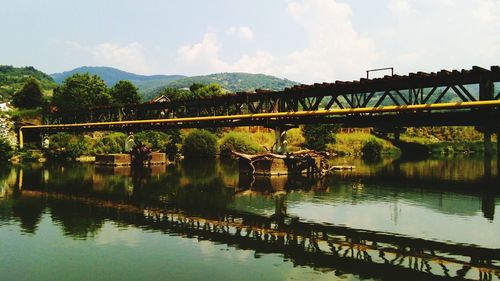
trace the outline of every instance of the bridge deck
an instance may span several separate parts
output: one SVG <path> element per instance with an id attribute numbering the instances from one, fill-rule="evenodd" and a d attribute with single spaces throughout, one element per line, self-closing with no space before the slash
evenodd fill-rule
<path id="1" fill-rule="evenodd" d="M 443 70 L 436 73 L 411 73 L 406 76 L 393 75 L 375 79 L 363 79 L 359 81 L 327 83 L 310 85 L 300 85 L 280 91 L 266 91 L 258 90 L 254 93 L 239 93 L 222 96 L 154 103 L 139 104 L 116 107 L 97 107 L 82 111 L 60 111 L 44 115 L 44 125 L 21 127 L 20 138 L 24 131 L 47 133 L 57 131 L 89 131 L 108 130 L 135 131 L 149 129 L 180 128 L 256 126 L 272 127 L 313 123 L 336 123 L 346 127 L 371 127 L 438 126 L 461 125 L 486 127 L 496 130 L 500 124 L 500 91 L 495 89 L 495 83 L 500 83 L 500 67 L 492 66 L 490 70 L 474 67 L 470 70 L 454 71 Z"/>

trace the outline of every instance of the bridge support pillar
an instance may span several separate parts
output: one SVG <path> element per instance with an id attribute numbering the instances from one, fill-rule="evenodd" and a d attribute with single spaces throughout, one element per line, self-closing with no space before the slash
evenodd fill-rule
<path id="1" fill-rule="evenodd" d="M 485 157 L 489 157 L 491 158 L 493 154 L 492 139 L 492 133 L 487 128 L 483 134 L 484 138 L 484 153 Z"/>
<path id="2" fill-rule="evenodd" d="M 492 167 L 492 158 L 493 154 L 492 143 L 491 139 L 492 135 L 491 131 L 489 129 L 485 129 L 483 134 L 484 138 L 484 176 L 487 178 L 491 177 Z"/>
<path id="3" fill-rule="evenodd" d="M 500 128 L 497 128 L 496 134 L 497 154 L 497 163 L 496 161 L 497 169 L 497 179 L 499 179 L 500 181 Z"/>
<path id="4" fill-rule="evenodd" d="M 394 138 L 396 142 L 399 142 L 400 140 L 401 133 L 398 131 L 394 133 Z"/>
<path id="5" fill-rule="evenodd" d="M 18 144 L 20 149 L 23 149 L 24 143 L 24 138 L 22 129 L 19 129 L 18 138 L 19 136 Z"/>
<path id="6" fill-rule="evenodd" d="M 281 127 L 276 127 L 275 130 L 275 152 L 278 154 L 286 154 L 287 152 L 287 140 L 286 133 L 288 129 L 289 128 Z"/>

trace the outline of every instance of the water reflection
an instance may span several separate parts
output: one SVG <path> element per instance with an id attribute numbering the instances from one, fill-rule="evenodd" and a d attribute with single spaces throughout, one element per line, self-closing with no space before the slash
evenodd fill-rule
<path id="1" fill-rule="evenodd" d="M 99 233 L 108 220 L 119 224 L 233 245 L 242 249 L 251 249 L 259 253 L 279 253 L 296 264 L 383 279 L 459 277 L 489 280 L 499 274 L 499 223 L 495 215 L 500 190 L 491 188 L 490 182 L 476 176 L 471 170 L 458 177 L 459 173 L 449 170 L 465 167 L 470 164 L 431 160 L 425 163 L 389 162 L 382 161 L 368 165 L 359 164 L 356 171 L 347 173 L 343 172 L 321 179 L 302 177 L 238 177 L 235 163 L 205 162 L 186 162 L 176 166 L 139 169 L 94 167 L 90 165 L 38 165 L 0 169 L 1 194 L 4 198 L 0 203 L 0 225 L 17 222 L 24 233 L 34 235 L 44 214 L 48 214 L 54 223 L 60 226 L 64 235 L 77 239 L 91 239 Z M 455 229 L 454 233 L 441 233 L 437 224 L 446 224 L 445 229 Z M 481 181 L 485 186 L 470 185 Z M 481 235 L 474 235 L 480 229 Z"/>

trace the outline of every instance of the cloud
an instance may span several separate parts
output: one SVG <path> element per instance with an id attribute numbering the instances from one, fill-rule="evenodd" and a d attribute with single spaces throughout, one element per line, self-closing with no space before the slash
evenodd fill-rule
<path id="1" fill-rule="evenodd" d="M 391 12 L 397 16 L 406 16 L 410 14 L 411 10 L 411 6 L 409 2 L 409 0 L 389 0 L 388 3 L 388 7 Z"/>
<path id="2" fill-rule="evenodd" d="M 226 34 L 232 36 L 237 36 L 237 37 L 246 41 L 251 41 L 253 38 L 253 32 L 250 28 L 246 26 L 242 26 L 238 27 L 232 26 L 234 27 L 231 27 L 226 30 Z"/>
<path id="3" fill-rule="evenodd" d="M 235 71 L 271 74 L 304 82 L 333 81 L 340 76 L 354 79 L 360 77 L 366 69 L 372 66 L 377 57 L 377 52 L 374 44 L 370 40 L 360 37 L 354 29 L 351 20 L 352 12 L 349 5 L 338 3 L 334 0 L 304 0 L 290 2 L 286 10 L 287 14 L 296 25 L 304 31 L 305 38 L 297 37 L 297 41 L 306 42 L 306 47 L 281 54 L 273 54 L 264 50 L 258 50 L 253 54 L 242 54 L 233 62 L 228 62 L 221 58 L 220 52 L 221 47 L 216 34 L 212 32 L 206 33 L 200 42 L 185 45 L 178 49 L 178 64 L 179 68 L 188 72 L 196 71 L 200 73 Z M 232 35 L 247 33 L 244 27 L 232 27 L 226 30 L 226 34 Z M 245 38 L 250 38 L 248 34 Z"/>
<path id="4" fill-rule="evenodd" d="M 151 69 L 147 62 L 144 52 L 144 47 L 140 44 L 136 42 L 133 42 L 127 45 L 122 46 L 115 43 L 106 42 L 95 45 L 87 45 L 74 41 L 65 41 L 64 44 L 66 47 L 66 56 L 79 57 L 83 57 L 84 62 L 87 66 L 90 62 L 96 65 L 102 65 L 114 67 L 127 71 L 144 74 L 151 73 Z"/>
<path id="5" fill-rule="evenodd" d="M 271 63 L 273 60 L 273 56 L 265 51 L 258 51 L 253 55 L 244 54 L 236 61 L 232 63 L 226 62 L 220 58 L 220 46 L 216 34 L 212 32 L 208 32 L 204 34 L 202 41 L 192 44 L 188 44 L 179 48 L 177 52 L 177 70 L 181 70 L 189 74 L 203 74 L 217 72 L 232 72 L 271 73 Z"/>
<path id="6" fill-rule="evenodd" d="M 305 30 L 306 34 L 307 47 L 301 50 L 294 51 L 288 55 L 283 71 L 285 76 L 307 82 L 330 81 L 335 80 L 338 76 L 356 78 L 361 76 L 366 69 L 371 67 L 377 58 L 377 53 L 374 43 L 368 39 L 360 37 L 354 29 L 351 20 L 352 11 L 349 5 L 342 3 L 338 3 L 334 0 L 303 0 L 289 3 L 287 10 L 295 22 Z"/>
<path id="7" fill-rule="evenodd" d="M 177 69 L 191 73 L 201 74 L 213 72 L 222 72 L 228 70 L 228 64 L 223 61 L 219 58 L 219 51 L 220 49 L 216 34 L 212 32 L 209 32 L 204 35 L 202 40 L 197 43 L 184 45 L 177 50 Z"/>
<path id="8" fill-rule="evenodd" d="M 500 1 L 490 0 L 477 0 L 476 7 L 474 11 L 473 12 L 474 17 L 478 20 L 487 23 L 494 23 L 498 24 L 499 23 L 498 16 L 497 16 L 500 11 Z"/>
<path id="9" fill-rule="evenodd" d="M 274 59 L 273 55 L 268 52 L 259 50 L 252 56 L 248 55 L 244 55 L 235 63 L 230 67 L 234 71 L 242 72 L 259 73 L 265 73 L 270 74 L 275 72 L 273 64 L 274 63 Z"/>
<path id="10" fill-rule="evenodd" d="M 99 44 L 92 49 L 92 53 L 95 59 L 98 63 L 115 67 L 138 73 L 148 73 L 151 71 L 146 62 L 145 54 L 144 56 L 143 51 L 143 46 L 137 42 L 133 42 L 125 46 L 121 46 L 117 44 L 111 43 L 105 43 Z"/>

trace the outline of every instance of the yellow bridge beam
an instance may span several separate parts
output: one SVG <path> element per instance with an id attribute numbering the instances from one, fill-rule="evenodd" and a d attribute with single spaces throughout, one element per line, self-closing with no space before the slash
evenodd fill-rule
<path id="1" fill-rule="evenodd" d="M 344 109 L 336 109 L 308 111 L 285 112 L 267 113 L 246 114 L 217 116 L 196 117 L 178 118 L 119 121 L 86 123 L 64 124 L 42 125 L 36 125 L 22 126 L 19 130 L 19 142 L 21 149 L 23 144 L 23 135 L 22 130 L 27 129 L 44 129 L 86 127 L 110 126 L 123 125 L 158 124 L 181 123 L 192 122 L 215 121 L 240 120 L 271 118 L 302 117 L 336 115 L 344 115 L 364 113 L 386 113 L 409 112 L 440 110 L 480 108 L 491 108 L 500 107 L 500 100 L 489 100 L 487 101 L 459 102 L 428 104 L 409 105 L 395 106 L 386 106 Z"/>

